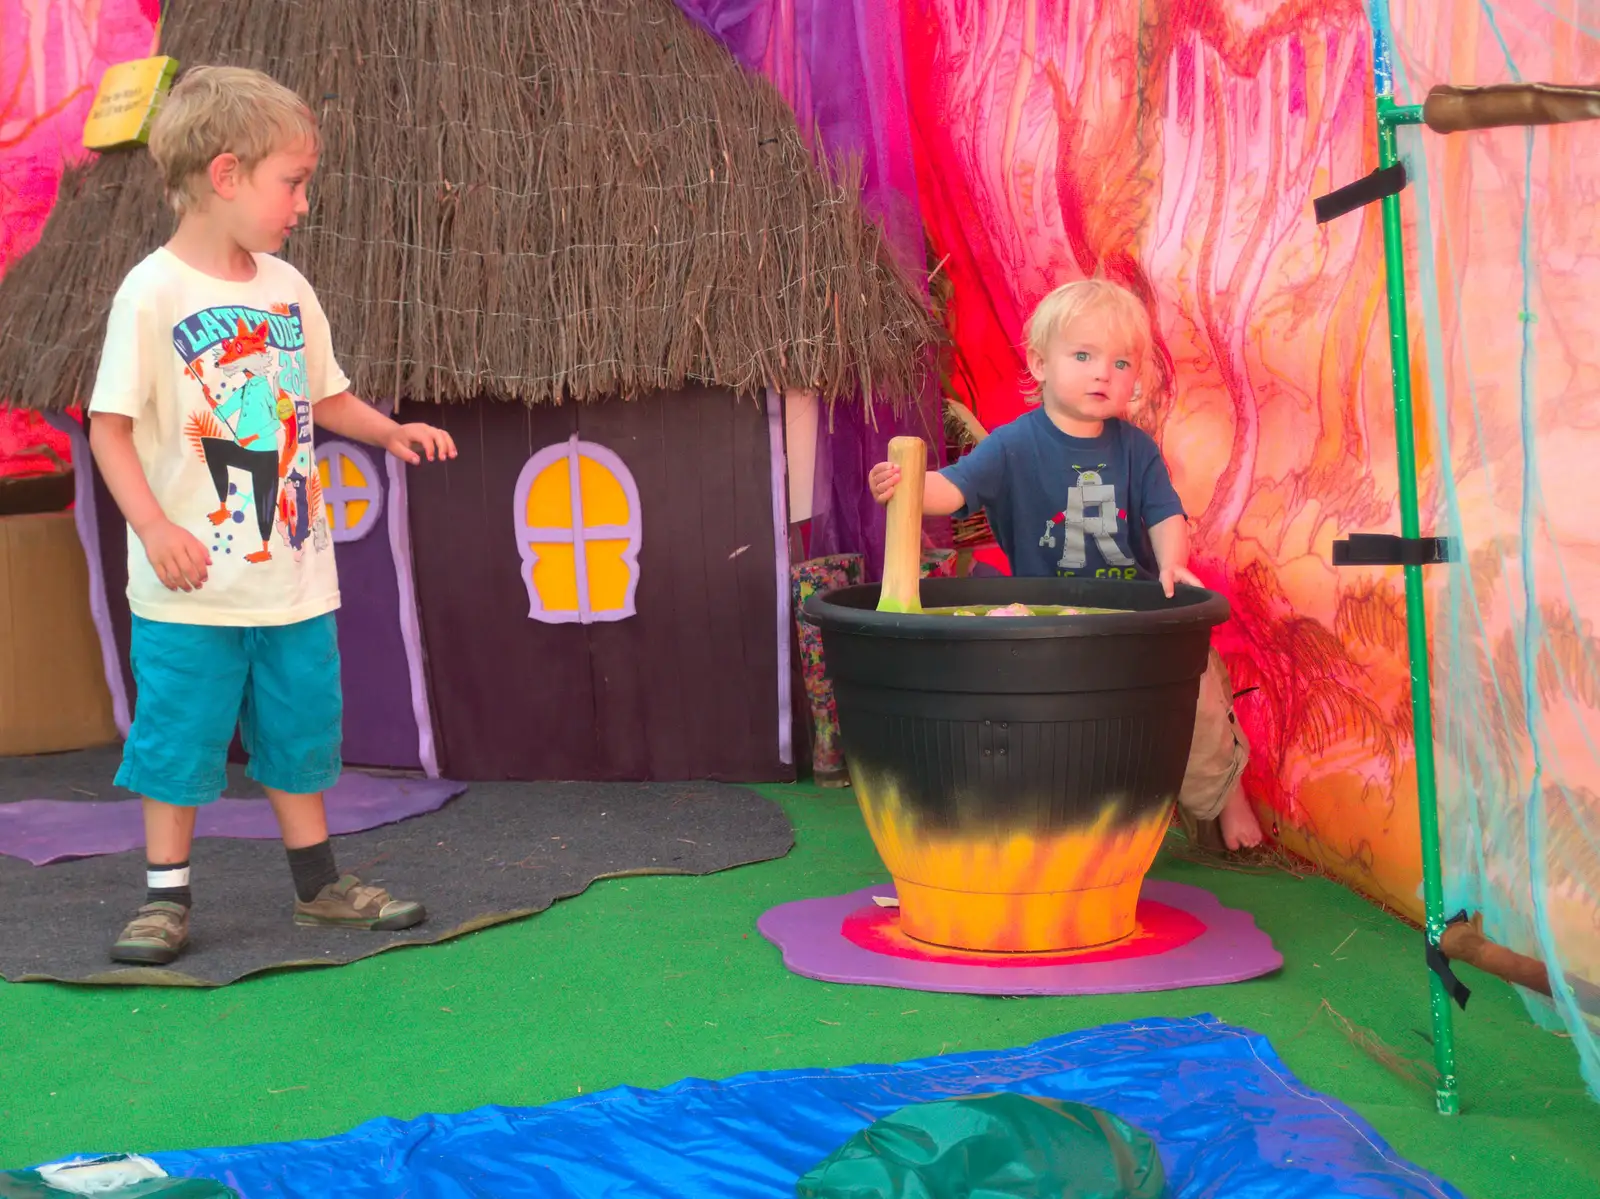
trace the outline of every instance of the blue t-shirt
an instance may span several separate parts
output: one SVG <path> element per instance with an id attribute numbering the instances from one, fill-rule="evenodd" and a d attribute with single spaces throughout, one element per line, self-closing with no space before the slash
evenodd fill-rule
<path id="1" fill-rule="evenodd" d="M 1184 511 L 1157 445 L 1147 433 L 1118 419 L 1107 420 L 1099 438 L 1073 438 L 1056 427 L 1042 408 L 1036 408 L 996 430 L 958 462 L 940 472 L 963 493 L 966 503 L 959 516 L 987 510 L 990 528 L 1018 577 L 1071 576 L 1150 578 L 1158 571 L 1148 529 Z"/>

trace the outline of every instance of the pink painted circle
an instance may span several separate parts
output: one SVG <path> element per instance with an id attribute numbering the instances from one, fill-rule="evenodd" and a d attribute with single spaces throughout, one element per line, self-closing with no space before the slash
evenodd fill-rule
<path id="1" fill-rule="evenodd" d="M 845 918 L 840 932 L 850 943 L 875 953 L 917 961 L 957 965 L 976 965 L 1023 969 L 1050 966 L 1112 962 L 1167 953 L 1196 939 L 1205 932 L 1206 925 L 1191 913 L 1151 900 L 1141 900 L 1137 907 L 1135 932 L 1110 946 L 1056 952 L 1024 953 L 970 951 L 932 945 L 912 938 L 901 929 L 899 908 L 870 905 L 856 910 Z"/>

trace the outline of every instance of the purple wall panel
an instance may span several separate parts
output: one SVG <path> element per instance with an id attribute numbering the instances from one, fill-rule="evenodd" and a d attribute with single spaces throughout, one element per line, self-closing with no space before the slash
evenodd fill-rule
<path id="1" fill-rule="evenodd" d="M 342 603 L 337 615 L 344 695 L 344 759 L 348 765 L 420 769 L 422 765 L 406 647 L 400 624 L 400 593 L 386 520 L 380 517 L 359 540 L 335 542 Z M 387 472 L 378 466 L 371 481 L 382 491 L 385 510 L 393 501 Z M 321 431 L 316 438 L 319 447 L 351 443 Z M 366 450 L 367 458 L 382 463 L 382 451 Z"/>
<path id="2" fill-rule="evenodd" d="M 399 586 L 386 529 L 387 510 L 364 539 L 336 545 L 343 605 L 337 617 L 341 647 L 345 709 L 345 759 L 348 764 L 412 769 L 423 766 L 405 641 L 401 631 Z M 104 610 L 95 610 L 96 627 L 113 640 L 107 652 L 109 684 L 115 697 L 120 693 L 130 717 L 137 699 L 128 657 L 131 618 L 126 597 L 127 530 L 124 519 L 93 465 L 86 444 L 75 441 L 78 470 L 93 477 L 78 492 L 93 508 L 79 517 L 79 530 L 90 562 L 91 586 L 103 588 Z M 392 502 L 387 472 L 379 470 L 386 510 Z M 237 736 L 230 752 L 234 760 L 244 760 Z M 317 435 L 319 444 L 340 440 L 326 433 Z M 85 536 L 85 526 L 94 525 L 94 545 Z"/>

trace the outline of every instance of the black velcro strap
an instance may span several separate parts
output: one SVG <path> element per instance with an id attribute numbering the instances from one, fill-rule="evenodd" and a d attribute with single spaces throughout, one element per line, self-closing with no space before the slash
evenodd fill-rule
<path id="1" fill-rule="evenodd" d="M 1449 539 L 1436 537 L 1406 538 L 1391 534 L 1351 534 L 1347 539 L 1335 540 L 1332 549 L 1332 564 L 1337 566 L 1390 565 L 1429 565 L 1447 563 L 1456 559 Z"/>
<path id="2" fill-rule="evenodd" d="M 1471 994 L 1470 989 L 1455 976 L 1450 965 L 1450 960 L 1432 940 L 1427 938 L 1425 933 L 1425 953 L 1427 965 L 1444 983 L 1455 1003 L 1464 1011 Z M 1464 910 L 1447 920 L 1447 926 L 1465 922 L 1469 918 Z"/>
<path id="3" fill-rule="evenodd" d="M 1389 167 L 1379 169 L 1360 179 L 1314 200 L 1314 208 L 1317 224 L 1325 223 L 1356 209 L 1376 202 L 1386 197 L 1399 194 L 1408 183 L 1404 163 L 1398 162 Z"/>

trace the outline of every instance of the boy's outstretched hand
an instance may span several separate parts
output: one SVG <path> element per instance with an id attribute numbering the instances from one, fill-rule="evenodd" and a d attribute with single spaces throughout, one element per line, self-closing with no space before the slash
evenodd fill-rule
<path id="1" fill-rule="evenodd" d="M 1199 588 L 1205 587 L 1202 581 L 1185 567 L 1179 566 L 1168 566 L 1161 569 L 1159 576 L 1160 583 L 1167 598 L 1172 598 L 1175 593 L 1175 584 L 1180 583 Z"/>
<path id="2" fill-rule="evenodd" d="M 454 441 L 448 433 L 425 423 L 417 422 L 397 426 L 395 432 L 384 442 L 383 447 L 387 452 L 412 465 L 420 464 L 423 454 L 430 461 L 457 458 L 457 451 Z"/>
<path id="3" fill-rule="evenodd" d="M 869 474 L 869 487 L 874 500 L 880 504 L 887 504 L 894 492 L 900 480 L 900 469 L 889 462 L 883 461 L 873 467 Z"/>

